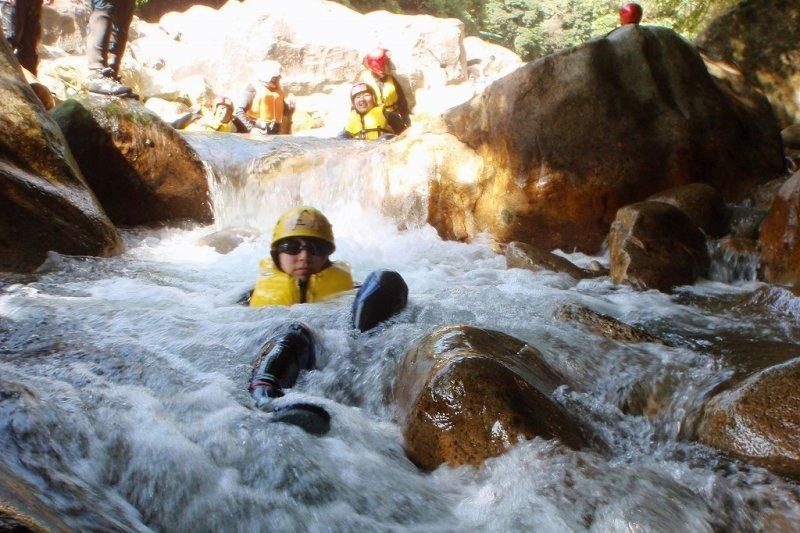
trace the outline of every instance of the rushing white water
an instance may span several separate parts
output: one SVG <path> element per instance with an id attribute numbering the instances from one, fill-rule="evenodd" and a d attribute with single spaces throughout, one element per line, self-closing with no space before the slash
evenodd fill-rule
<path id="1" fill-rule="evenodd" d="M 265 233 L 224 256 L 195 242 L 215 227 L 127 231 L 128 253 L 109 259 L 52 256 L 32 278 L 7 278 L 0 291 L 0 419 L 6 425 L 0 439 L 3 461 L 15 474 L 33 484 L 41 499 L 73 530 L 251 531 L 284 530 L 385 531 L 389 530 L 694 531 L 765 529 L 779 521 L 787 530 L 800 528 L 800 488 L 761 469 L 728 460 L 713 450 L 686 440 L 705 395 L 723 380 L 760 362 L 800 356 L 797 297 L 754 282 L 704 282 L 669 295 L 653 291 L 638 293 L 603 278 L 578 282 L 567 275 L 508 269 L 487 243 L 446 243 L 419 220 L 389 220 L 379 212 L 363 161 L 379 164 L 357 143 L 321 149 L 315 140 L 259 143 L 199 136 L 191 140 L 222 179 L 215 191 L 218 225 L 252 225 Z M 524 442 L 478 468 L 440 468 L 431 474 L 420 473 L 404 456 L 400 431 L 393 419 L 392 385 L 406 348 L 435 327 L 461 322 L 505 332 L 529 342 L 583 387 L 583 392 L 560 389 L 556 398 L 604 436 L 610 452 L 574 451 L 541 439 Z M 317 205 L 331 218 L 338 242 L 335 257 L 350 261 L 357 279 L 380 267 L 400 271 L 410 286 L 410 306 L 388 325 L 368 334 L 355 334 L 348 325 L 351 295 L 328 303 L 256 310 L 234 304 L 255 279 L 258 260 L 266 254 L 272 224 L 283 209 L 301 202 Z M 245 389 L 254 355 L 273 327 L 287 320 L 301 320 L 312 326 L 319 344 L 318 370 L 306 373 L 282 401 L 306 400 L 323 406 L 333 414 L 330 434 L 315 438 L 292 426 L 267 423 L 271 415 L 254 410 Z M 555 310 L 565 303 L 580 303 L 666 338 L 676 347 L 611 342 L 553 317 Z M 279 179 L 254 182 L 252 175 L 265 176 L 277 154 L 308 153 L 327 159 Z M 653 419 L 626 413 L 652 396 L 667 406 Z M 582 264 L 592 259 L 575 254 L 568 257 Z"/>

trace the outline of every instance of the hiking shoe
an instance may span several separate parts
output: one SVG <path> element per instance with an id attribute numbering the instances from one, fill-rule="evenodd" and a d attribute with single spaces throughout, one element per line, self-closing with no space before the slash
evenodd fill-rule
<path id="1" fill-rule="evenodd" d="M 103 72 L 107 69 L 103 69 L 89 78 L 87 85 L 87 89 L 91 92 L 99 94 L 114 96 L 120 96 L 132 93 L 132 89 L 131 88 L 121 84 L 112 77 L 103 76 Z"/>

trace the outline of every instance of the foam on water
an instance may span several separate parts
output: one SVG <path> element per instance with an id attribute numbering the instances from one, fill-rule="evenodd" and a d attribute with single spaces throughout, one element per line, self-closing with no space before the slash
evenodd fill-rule
<path id="1" fill-rule="evenodd" d="M 595 531 L 760 529 L 781 514 L 786 523 L 800 526 L 800 489 L 762 470 L 734 463 L 683 437 L 707 392 L 731 374 L 716 348 L 737 331 L 791 345 L 798 343 L 797 329 L 786 325 L 795 315 L 766 316 L 761 284 L 702 283 L 670 295 L 615 286 L 606 279 L 577 281 L 563 274 L 509 270 L 487 242 L 468 244 L 441 241 L 431 227 L 414 225 L 404 231 L 362 199 L 363 176 L 351 179 L 332 163 L 319 178 L 325 192 L 310 186 L 287 196 L 291 177 L 245 185 L 247 176 L 228 176 L 226 195 L 241 204 L 224 203 L 225 219 L 264 230 L 262 237 L 223 256 L 195 242 L 215 227 L 126 232 L 127 254 L 110 260 L 52 255 L 30 284 L 6 284 L 0 293 L 0 370 L 0 410 L 6 429 L 0 439 L 5 463 L 40 488 L 43 499 L 74 529 L 243 531 L 266 530 L 490 530 Z M 524 442 L 480 467 L 447 468 L 424 475 L 404 455 L 400 428 L 395 424 L 392 388 L 406 348 L 435 327 L 463 323 L 510 333 L 536 346 L 553 366 L 570 375 L 583 391 L 559 389 L 556 399 L 596 430 L 608 444 L 609 452 L 573 451 L 540 439 Z M 291 195 L 294 202 L 319 203 L 333 223 L 337 239 L 336 257 L 350 261 L 357 280 L 378 267 L 398 270 L 410 285 L 410 306 L 388 325 L 363 336 L 349 328 L 349 295 L 327 303 L 255 310 L 234 304 L 255 279 L 258 260 L 267 254 L 270 227 Z M 253 358 L 274 327 L 292 319 L 311 325 L 319 345 L 318 370 L 306 373 L 281 402 L 306 401 L 324 406 L 332 415 L 332 429 L 326 437 L 313 437 L 292 426 L 268 423 L 270 415 L 252 409 L 246 387 Z M 553 316 L 566 303 L 579 303 L 669 338 L 675 346 L 611 342 Z M 624 412 L 641 389 L 667 405 L 653 420 Z M 248 169 L 254 148 L 248 145 L 245 153 L 233 151 L 227 167 L 216 161 L 218 175 L 228 168 Z M 340 155 L 340 161 L 356 160 L 356 152 Z M 243 196 L 241 187 L 251 187 L 257 194 Z M 780 298 L 765 299 L 791 310 Z"/>

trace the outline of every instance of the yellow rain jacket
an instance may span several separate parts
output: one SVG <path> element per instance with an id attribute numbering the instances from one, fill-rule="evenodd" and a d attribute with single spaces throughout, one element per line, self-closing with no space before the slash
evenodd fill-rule
<path id="1" fill-rule="evenodd" d="M 188 125 L 184 130 L 191 131 L 215 131 L 227 133 L 236 133 L 237 131 L 232 119 L 227 123 L 222 123 L 214 114 L 203 108 L 201 117 L 195 120 Z"/>
<path id="2" fill-rule="evenodd" d="M 277 268 L 271 258 L 261 260 L 259 267 L 260 273 L 250 300 L 250 307 L 258 307 L 278 305 L 290 305 L 301 303 L 301 291 L 296 279 Z M 312 303 L 324 300 L 354 288 L 349 266 L 346 262 L 336 261 L 320 272 L 310 276 L 307 287 L 305 303 Z"/>
<path id="3" fill-rule="evenodd" d="M 359 81 L 366 83 L 374 89 L 377 98 L 376 105 L 381 105 L 388 111 L 395 111 L 398 99 L 398 93 L 395 78 L 391 75 L 387 75 L 384 82 L 378 79 L 368 70 L 362 72 Z"/>
<path id="4" fill-rule="evenodd" d="M 363 140 L 377 140 L 382 135 L 386 133 L 395 133 L 388 123 L 381 106 L 376 106 L 363 116 L 354 110 L 352 110 L 345 129 L 346 132 L 356 139 Z"/>
<path id="5" fill-rule="evenodd" d="M 283 90 L 279 88 L 275 91 L 271 90 L 262 83 L 254 84 L 255 94 L 249 106 L 246 110 L 246 115 L 253 120 L 263 120 L 267 122 L 271 122 L 282 123 L 284 115 L 285 97 Z"/>

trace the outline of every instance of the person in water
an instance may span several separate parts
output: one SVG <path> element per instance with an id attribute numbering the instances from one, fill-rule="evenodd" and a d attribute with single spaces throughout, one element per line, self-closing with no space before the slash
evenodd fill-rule
<path id="1" fill-rule="evenodd" d="M 257 135 L 270 135 L 290 132 L 291 124 L 291 115 L 294 108 L 292 101 L 286 95 L 281 86 L 282 68 L 277 61 L 267 61 L 261 66 L 260 75 L 257 80 L 248 85 L 237 103 L 235 115 L 245 133 Z"/>
<path id="2" fill-rule="evenodd" d="M 353 86 L 350 93 L 351 103 L 351 112 L 347 124 L 339 137 L 345 139 L 376 140 L 393 136 L 395 132 L 390 123 L 400 120 L 396 113 L 387 111 L 383 106 L 377 104 L 377 97 L 375 91 L 369 84 L 361 82 Z"/>
<path id="3" fill-rule="evenodd" d="M 218 95 L 213 102 L 213 112 L 204 107 L 198 112 L 192 112 L 175 120 L 170 124 L 177 129 L 184 129 L 188 131 L 214 131 L 226 133 L 237 133 L 238 129 L 233 119 L 233 114 L 234 108 L 232 100 L 226 96 Z"/>
<path id="4" fill-rule="evenodd" d="M 260 273 L 249 301 L 250 307 L 259 307 L 321 302 L 355 288 L 348 263 L 341 261 L 330 261 L 330 255 L 336 250 L 331 223 L 318 209 L 308 206 L 300 206 L 287 211 L 278 219 L 273 232 L 269 257 L 260 262 Z M 259 408 L 267 407 L 272 399 L 283 396 L 283 390 L 294 385 L 301 370 L 312 370 L 315 365 L 315 351 L 312 332 L 302 323 L 295 322 L 280 326 L 261 349 L 253 367 L 248 389 Z M 360 288 L 353 305 L 353 323 L 358 330 L 366 331 L 406 306 L 408 288 L 398 273 L 390 271 L 371 273 Z"/>
<path id="5" fill-rule="evenodd" d="M 365 69 L 360 76 L 359 81 L 365 83 L 372 87 L 375 95 L 376 105 L 383 106 L 387 112 L 391 113 L 391 125 L 394 132 L 400 135 L 410 124 L 408 103 L 402 88 L 395 76 L 391 73 L 392 65 L 388 51 L 383 48 L 377 48 L 365 56 L 363 62 Z"/>

